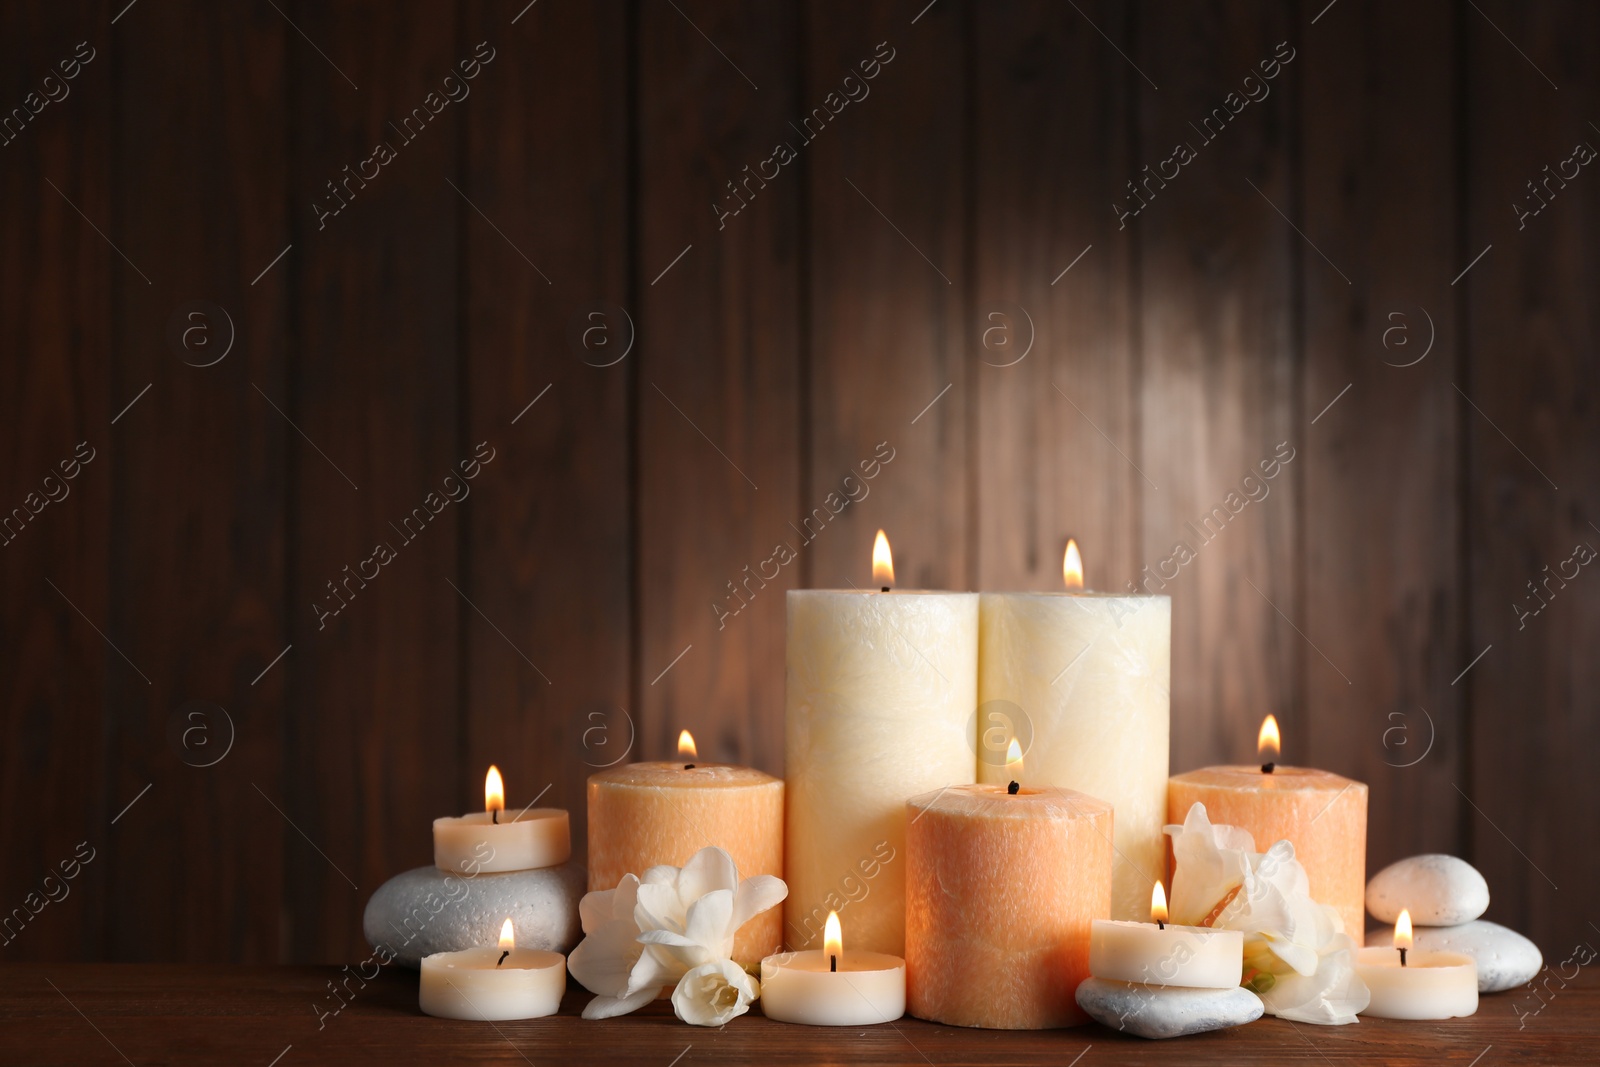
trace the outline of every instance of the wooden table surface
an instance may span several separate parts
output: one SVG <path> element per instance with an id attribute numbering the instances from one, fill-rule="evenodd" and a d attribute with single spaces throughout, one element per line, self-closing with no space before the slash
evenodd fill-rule
<path id="1" fill-rule="evenodd" d="M 1495 1067 L 1586 1064 L 1600 1061 L 1600 978 L 1590 966 L 1565 985 L 1549 970 L 1543 1009 L 1527 989 L 1484 997 L 1476 1017 L 1445 1022 L 1366 1021 L 1346 1027 L 1316 1027 L 1268 1019 L 1233 1030 L 1162 1042 L 1143 1041 L 1096 1026 L 1036 1033 L 969 1030 L 904 1019 L 894 1024 L 844 1030 L 769 1023 L 755 1010 L 721 1029 L 691 1027 L 676 1020 L 664 1003 L 620 1019 L 588 1023 L 577 1016 L 588 994 L 572 991 L 557 1017 L 516 1023 L 465 1023 L 426 1018 L 417 1010 L 415 973 L 389 969 L 355 994 L 343 1011 L 318 1020 L 333 1004 L 326 984 L 341 973 L 333 968 L 99 964 L 82 965 L 0 964 L 0 1064 L 251 1065 L 285 1067 L 326 1064 L 549 1064 L 625 1062 L 638 1067 L 818 1064 L 1004 1065 L 1220 1064 L 1232 1067 L 1272 1064 L 1453 1064 Z"/>

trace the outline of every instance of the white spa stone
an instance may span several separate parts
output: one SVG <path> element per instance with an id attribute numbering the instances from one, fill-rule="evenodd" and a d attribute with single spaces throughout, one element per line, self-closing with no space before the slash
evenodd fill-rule
<path id="1" fill-rule="evenodd" d="M 1091 978 L 1079 984 L 1076 994 L 1077 1005 L 1098 1022 L 1112 1029 L 1146 1038 L 1157 1039 L 1189 1035 L 1237 1026 L 1254 1021 L 1263 1015 L 1263 1004 L 1255 993 L 1241 987 L 1223 990 L 1151 986 Z"/>
<path id="2" fill-rule="evenodd" d="M 1541 950 L 1531 940 L 1511 929 L 1489 921 L 1477 920 L 1453 926 L 1414 928 L 1413 950 L 1419 952 L 1457 952 L 1473 957 L 1477 965 L 1479 992 L 1484 993 L 1504 991 L 1524 984 L 1537 975 L 1543 965 Z M 1366 942 L 1367 946 L 1392 947 L 1393 927 L 1381 927 L 1369 933 Z"/>
<path id="3" fill-rule="evenodd" d="M 1474 867 L 1457 857 L 1440 854 L 1424 854 L 1403 859 L 1383 869 L 1368 882 L 1366 890 L 1366 907 L 1373 917 L 1390 924 L 1396 922 L 1402 909 L 1409 909 L 1413 923 L 1419 926 L 1452 926 L 1479 919 L 1488 908 L 1490 897 L 1486 880 Z"/>
<path id="4" fill-rule="evenodd" d="M 470 877 L 429 866 L 416 868 L 393 877 L 375 892 L 364 910 L 363 929 L 367 942 L 407 967 L 417 968 L 425 955 L 496 945 L 503 922 L 512 919 L 518 947 L 568 953 L 581 938 L 578 908 L 587 880 L 581 867 L 569 865 L 505 873 L 482 873 Z"/>

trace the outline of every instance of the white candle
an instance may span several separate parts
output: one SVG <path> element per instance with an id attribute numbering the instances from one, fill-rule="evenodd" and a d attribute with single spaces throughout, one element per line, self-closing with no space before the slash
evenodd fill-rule
<path id="1" fill-rule="evenodd" d="M 978 781 L 1005 784 L 1004 753 L 1011 736 L 1022 739 L 1031 784 L 1059 786 L 1111 802 L 1115 809 L 1112 919 L 1137 920 L 1144 918 L 1151 884 L 1165 874 L 1168 764 L 1171 606 L 1168 596 L 1126 596 L 1082 591 L 1082 569 L 1071 541 L 1063 568 L 1067 593 L 983 593 L 981 603 L 978 746 Z"/>
<path id="2" fill-rule="evenodd" d="M 973 783 L 976 769 L 972 723 L 976 699 L 978 596 L 974 593 L 795 590 L 787 593 L 786 810 L 785 877 L 790 892 L 785 904 L 785 938 L 793 949 L 818 945 L 830 910 L 848 914 L 855 946 L 904 956 L 906 800 L 950 784 Z M 893 581 L 886 540 L 881 540 L 882 558 L 875 561 L 875 588 L 887 588 Z"/>
<path id="3" fill-rule="evenodd" d="M 831 912 L 826 922 L 823 949 L 781 953 L 767 957 L 761 964 L 761 1003 L 765 1016 L 778 1021 L 826 1026 L 856 1026 L 895 1021 L 904 1014 L 906 991 L 905 960 L 890 954 L 856 950 L 844 953 L 837 914 Z"/>
<path id="4" fill-rule="evenodd" d="M 1370 1004 L 1360 1014 L 1374 1017 L 1409 1020 L 1436 1020 L 1474 1015 L 1478 1007 L 1477 965 L 1473 957 L 1462 953 L 1410 951 L 1412 940 L 1412 926 L 1408 910 L 1402 910 L 1394 930 L 1394 948 L 1372 947 L 1357 949 L 1354 971 L 1370 990 Z"/>
<path id="5" fill-rule="evenodd" d="M 562 809 L 524 809 L 508 817 L 504 810 L 504 788 L 499 770 L 491 765 L 485 780 L 485 812 L 436 819 L 433 824 L 435 866 L 446 871 L 470 874 L 517 871 L 561 865 L 571 857 L 569 814 Z"/>
<path id="6" fill-rule="evenodd" d="M 1239 931 L 1166 924 L 1167 906 L 1159 881 L 1154 889 L 1150 923 L 1098 919 L 1092 925 L 1088 964 L 1092 977 L 1147 985 L 1213 989 L 1227 989 L 1239 986 L 1242 976 L 1243 934 Z"/>
<path id="7" fill-rule="evenodd" d="M 556 952 L 515 948 L 511 920 L 505 920 L 498 947 L 477 947 L 461 951 L 435 953 L 422 958 L 418 1001 L 423 1012 L 429 1015 L 448 1019 L 500 1021 L 537 1018 L 555 1014 L 566 989 L 566 957 Z"/>

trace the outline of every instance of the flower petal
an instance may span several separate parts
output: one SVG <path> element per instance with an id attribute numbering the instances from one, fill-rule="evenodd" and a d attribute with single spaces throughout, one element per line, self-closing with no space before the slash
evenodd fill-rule
<path id="1" fill-rule="evenodd" d="M 588 990 L 601 995 L 620 996 L 627 990 L 631 972 L 644 948 L 635 940 L 639 931 L 631 920 L 609 922 L 587 935 L 576 947 L 568 958 L 568 968 L 573 977 Z"/>
<path id="2" fill-rule="evenodd" d="M 771 875 L 757 875 L 741 881 L 736 892 L 733 919 L 735 931 L 755 916 L 768 910 L 785 900 L 788 894 L 787 885 L 782 879 Z"/>
<path id="3" fill-rule="evenodd" d="M 640 932 L 656 929 L 666 929 L 683 932 L 686 915 L 674 885 L 657 882 L 647 882 L 638 887 L 633 918 Z"/>
<path id="4" fill-rule="evenodd" d="M 711 846 L 698 851 L 687 862 L 678 878 L 678 892 L 685 908 L 709 893 L 719 890 L 735 891 L 739 883 L 738 873 L 731 855 L 719 847 Z"/>
<path id="5" fill-rule="evenodd" d="M 583 1010 L 582 1017 L 589 1020 L 605 1019 L 632 1012 L 657 998 L 662 991 L 662 987 L 641 990 L 624 997 L 595 996 Z"/>
<path id="6" fill-rule="evenodd" d="M 710 950 L 714 956 L 723 957 L 731 956 L 735 928 L 732 923 L 735 893 L 730 889 L 718 889 L 707 893 L 696 900 L 688 909 L 685 931 L 688 937 Z"/>

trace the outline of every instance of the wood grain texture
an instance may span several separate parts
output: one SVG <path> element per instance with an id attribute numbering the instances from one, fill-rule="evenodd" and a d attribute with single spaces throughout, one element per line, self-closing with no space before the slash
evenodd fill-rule
<path id="1" fill-rule="evenodd" d="M 1356 1026 L 1318 1027 L 1268 1018 L 1231 1030 L 1154 1043 L 1094 1025 L 1058 1030 L 999 1032 L 933 1024 L 906 1017 L 892 1024 L 853 1028 L 794 1026 L 766 1020 L 758 1007 L 721 1029 L 692 1028 L 678 1021 L 664 1001 L 622 1018 L 589 1022 L 578 1017 L 589 995 L 571 986 L 558 1015 L 538 1020 L 484 1024 L 433 1019 L 419 1014 L 416 975 L 388 970 L 363 986 L 351 977 L 341 1003 L 328 990 L 356 969 L 101 965 L 10 966 L 0 970 L 0 1054 L 9 1062 L 41 1064 L 117 1063 L 119 1051 L 134 1063 L 194 1064 L 283 1062 L 307 1065 L 566 1062 L 667 1065 L 674 1061 L 731 1065 L 910 1064 L 1063 1065 L 1076 1058 L 1112 1065 L 1191 1063 L 1251 1067 L 1299 1062 L 1430 1067 L 1497 1057 L 1536 1067 L 1586 1062 L 1600 1034 L 1600 972 L 1592 965 L 1580 969 L 1538 1009 L 1531 993 L 1485 995 L 1475 1016 L 1435 1023 L 1364 1019 Z"/>
<path id="2" fill-rule="evenodd" d="M 1279 46 L 1293 35 L 1285 13 L 1244 4 L 1216 3 L 1175 8 L 1149 4 L 1140 8 L 1138 65 L 1155 84 L 1136 82 L 1141 115 L 1139 189 L 1124 198 L 1129 240 L 1137 240 L 1140 269 L 1141 423 L 1140 463 L 1151 482 L 1143 485 L 1142 564 L 1158 576 L 1177 575 L 1145 590 L 1172 595 L 1172 769 L 1177 771 L 1249 757 L 1262 716 L 1277 711 L 1289 741 L 1285 760 L 1295 763 L 1306 732 L 1298 705 L 1301 671 L 1333 671 L 1306 646 L 1295 564 L 1299 474 L 1292 462 L 1271 481 L 1261 481 L 1261 462 L 1271 462 L 1284 442 L 1298 454 L 1304 440 L 1297 425 L 1296 352 L 1292 313 L 1294 265 L 1301 240 L 1279 211 L 1293 211 L 1288 127 L 1295 108 L 1294 71 L 1280 70 L 1265 98 L 1230 114 L 1261 62 L 1281 62 Z M 1188 145 L 1194 156 L 1160 186 L 1178 144 Z M 1251 500 L 1244 479 L 1253 476 L 1268 491 Z"/>
<path id="3" fill-rule="evenodd" d="M 0 849 L 8 860 L 0 866 L 0 949 L 8 960 L 99 955 L 99 923 L 107 898 L 104 873 L 108 820 L 123 800 L 120 789 L 107 788 L 101 745 L 107 678 L 139 677 L 94 628 L 109 628 L 109 511 L 117 445 L 130 427 L 110 425 L 127 396 L 112 387 L 111 293 L 125 264 L 84 216 L 105 227 L 112 216 L 112 184 L 108 176 L 113 88 L 106 33 L 97 27 L 95 4 L 71 3 L 8 9 L 0 19 L 0 88 L 11 123 L 0 137 L 0 275 L 0 438 L 6 461 L 0 472 L 0 671 L 0 807 Z M 45 903 L 47 891 L 60 896 L 61 862 L 73 862 L 77 844 L 87 841 L 99 853 L 71 884 L 62 903 Z M 69 92 L 20 124 L 12 114 L 53 75 L 52 93 Z M 81 41 L 93 51 L 87 67 L 73 59 Z M 78 63 L 76 77 L 63 82 L 60 62 Z M 75 455 L 94 456 L 86 466 Z"/>
<path id="4" fill-rule="evenodd" d="M 809 172 L 810 297 L 809 468 L 804 508 L 815 509 L 886 440 L 895 457 L 869 486 L 870 495 L 830 519 L 801 550 L 809 554 L 808 585 L 825 588 L 866 587 L 871 578 L 870 555 L 876 529 L 886 527 L 902 588 L 970 589 L 973 554 L 968 528 L 968 420 L 972 405 L 969 344 L 976 331 L 966 308 L 967 109 L 966 8 L 962 3 L 936 4 L 911 25 L 924 4 L 865 5 L 831 2 L 807 6 L 809 57 L 802 109 L 819 108 L 864 61 L 880 64 L 866 99 L 850 104 L 803 149 Z"/>
<path id="5" fill-rule="evenodd" d="M 1460 824 L 1450 805 L 1467 750 L 1461 688 L 1450 685 L 1460 668 L 1460 478 L 1459 401 L 1449 383 L 1460 378 L 1456 296 L 1449 282 L 1458 269 L 1457 102 L 1453 94 L 1455 7 L 1441 3 L 1398 8 L 1358 4 L 1303 26 L 1302 168 L 1305 242 L 1297 250 L 1304 284 L 1306 361 L 1300 407 L 1303 432 L 1305 632 L 1310 643 L 1302 725 L 1307 762 L 1369 783 L 1372 816 L 1368 828 L 1369 869 L 1421 852 L 1456 852 Z M 1320 657 L 1325 656 L 1349 676 L 1349 685 Z M 1428 810 L 1425 820 L 1396 815 Z"/>
<path id="6" fill-rule="evenodd" d="M 366 953 L 359 934 L 359 909 L 383 878 L 430 860 L 432 818 L 478 809 L 482 776 L 462 769 L 458 635 L 471 610 L 456 591 L 460 513 L 478 502 L 445 484 L 474 453 L 459 431 L 458 239 L 468 211 L 448 182 L 459 184 L 457 143 L 472 97 L 433 112 L 428 100 L 476 46 L 460 40 L 451 7 L 369 3 L 302 10 L 294 20 L 328 58 L 301 42 L 290 62 L 298 152 L 291 180 L 297 244 L 290 264 L 298 310 L 297 349 L 285 412 L 305 432 L 290 443 L 294 556 L 289 588 L 293 649 L 284 663 L 290 679 L 284 777 L 261 785 L 260 804 L 277 806 L 290 826 L 284 854 L 290 950 L 298 959 L 357 959 Z M 366 185 L 351 180 L 339 212 L 321 222 L 313 204 L 338 207 L 328 182 L 344 183 L 381 141 L 395 154 Z M 498 55 L 472 85 L 489 91 L 504 56 Z M 393 554 L 387 563 L 366 564 L 381 544 Z M 478 477 L 500 476 L 492 461 Z"/>
<path id="7" fill-rule="evenodd" d="M 976 427 L 972 441 L 978 586 L 985 589 L 1060 589 L 1064 542 L 1075 536 L 1086 559 L 1088 587 L 1120 591 L 1138 570 L 1137 509 L 1145 485 L 1130 456 L 1138 446 L 1132 306 L 1133 245 L 1109 208 L 1119 195 L 1130 155 L 1130 77 L 1136 78 L 1095 27 L 1129 49 L 1127 12 L 1108 4 L 1081 5 L 1084 13 L 1046 3 L 975 4 L 975 51 L 974 286 L 976 318 L 961 340 L 975 362 Z M 1094 107 L 1061 105 L 1094 99 Z"/>
<path id="8" fill-rule="evenodd" d="M 1472 735 L 1470 779 L 1462 784 L 1471 854 L 1492 888 L 1490 917 L 1526 928 L 1549 954 L 1593 933 L 1593 887 L 1600 882 L 1600 859 L 1592 848 L 1572 848 L 1571 815 L 1600 808 L 1600 784 L 1591 768 L 1600 728 L 1593 708 L 1600 666 L 1590 652 L 1600 634 L 1600 582 L 1572 556 L 1577 545 L 1600 552 L 1600 454 L 1593 446 L 1596 344 L 1600 342 L 1600 314 L 1592 300 L 1600 233 L 1599 195 L 1585 168 L 1563 185 L 1560 173 L 1578 143 L 1600 149 L 1591 103 L 1600 87 L 1587 46 L 1600 29 L 1600 14 L 1590 5 L 1564 4 L 1525 10 L 1495 3 L 1467 15 L 1468 68 L 1477 71 L 1469 96 L 1470 205 L 1462 267 L 1488 245 L 1494 246 L 1464 277 L 1469 369 L 1450 394 L 1459 405 L 1469 448 L 1470 641 L 1461 653 L 1461 666 L 1488 649 L 1459 683 L 1470 688 Z"/>
<path id="9" fill-rule="evenodd" d="M 628 303 L 628 31 L 624 10 L 535 5 L 515 23 L 503 4 L 471 4 L 466 45 L 490 39 L 502 56 L 479 77 L 467 105 L 467 157 L 461 186 L 463 202 L 468 402 L 465 442 L 491 441 L 500 455 L 475 483 L 465 530 L 467 565 L 460 592 L 474 604 L 463 616 L 464 714 L 468 727 L 460 804 L 471 805 L 471 787 L 491 762 L 506 774 L 511 803 L 567 808 L 579 862 L 585 833 L 585 780 L 592 767 L 621 759 L 630 733 L 623 710 L 630 706 L 630 464 L 627 425 L 630 382 L 637 362 L 629 320 L 616 311 Z"/>
<path id="10" fill-rule="evenodd" d="M 265 669 L 288 644 L 283 606 L 285 451 L 292 430 L 261 396 L 285 397 L 286 274 L 274 271 L 250 284 L 287 244 L 283 19 L 264 2 L 240 18 L 197 6 L 185 17 L 130 18 L 119 25 L 116 238 L 138 267 L 117 286 L 120 392 L 130 397 L 150 383 L 149 392 L 119 423 L 111 562 L 114 577 L 111 630 L 145 675 L 111 680 L 110 749 L 118 755 L 111 779 L 120 797 L 150 792 L 117 824 L 105 875 L 114 886 L 107 949 L 123 959 L 276 960 L 284 824 L 250 785 L 276 781 L 281 765 L 280 726 L 285 674 Z M 174 64 L 172 55 L 190 55 L 195 65 Z"/>
<path id="11" fill-rule="evenodd" d="M 798 80 L 796 17 L 788 4 L 757 10 L 726 3 L 643 4 L 639 32 L 638 289 L 641 307 L 638 364 L 638 660 L 640 759 L 671 756 L 681 728 L 694 732 L 701 756 L 782 774 L 784 590 L 799 585 L 800 567 L 773 559 L 779 543 L 800 549 L 793 528 L 800 473 L 800 207 L 805 169 L 797 163 L 766 165 L 779 142 L 794 143 L 795 86 Z"/>

